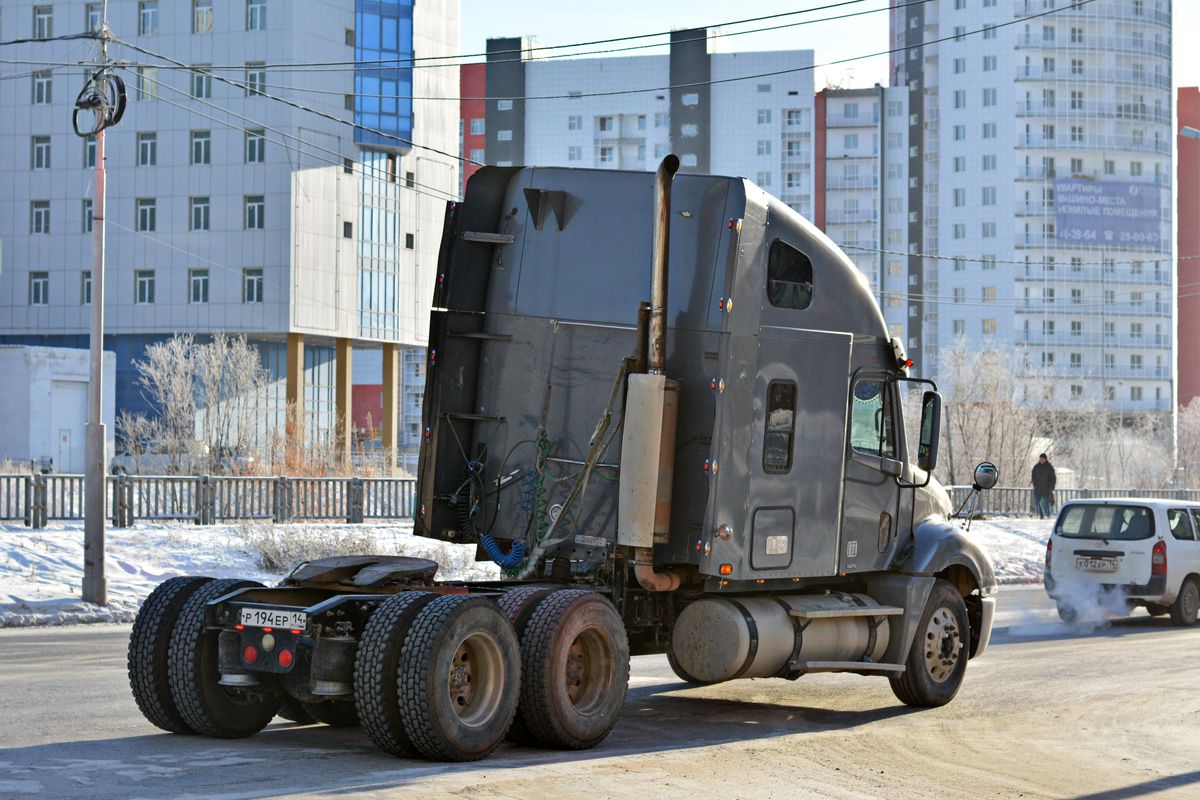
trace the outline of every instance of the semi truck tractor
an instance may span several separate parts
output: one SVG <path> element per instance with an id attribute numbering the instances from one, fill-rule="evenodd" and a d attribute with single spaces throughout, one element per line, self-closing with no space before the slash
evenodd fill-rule
<path id="1" fill-rule="evenodd" d="M 504 740 L 551 748 L 588 749 L 606 738 L 622 712 L 632 655 L 664 653 L 679 679 L 693 685 L 838 671 L 887 678 L 900 702 L 921 708 L 947 704 L 962 685 L 969 659 L 983 655 L 991 633 L 996 583 L 989 557 L 952 522 L 948 494 L 931 476 L 937 460 L 941 399 L 931 381 L 912 377 L 902 343 L 891 337 L 866 281 L 845 255 L 801 215 L 745 179 L 681 173 L 672 155 L 654 172 L 485 166 L 468 181 L 464 201 L 447 206 L 432 306 L 414 520 L 414 535 L 476 547 L 478 559 L 498 564 L 495 581 L 438 581 L 435 561 L 367 554 L 303 563 L 277 586 L 186 576 L 164 582 L 145 602 L 133 627 L 128 658 L 132 691 L 147 719 L 164 730 L 220 737 L 251 736 L 275 717 L 362 728 L 388 754 L 456 761 L 484 758 Z M 904 404 L 920 404 L 920 425 L 908 440 Z"/>

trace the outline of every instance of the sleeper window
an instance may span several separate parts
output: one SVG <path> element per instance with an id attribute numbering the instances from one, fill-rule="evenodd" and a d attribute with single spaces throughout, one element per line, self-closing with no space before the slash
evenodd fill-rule
<path id="1" fill-rule="evenodd" d="M 775 240 L 770 248 L 768 260 L 767 293 L 770 304 L 777 307 L 795 309 L 805 309 L 811 304 L 813 289 L 813 270 L 811 261 L 807 256 L 782 240 Z"/>
<path id="2" fill-rule="evenodd" d="M 795 421 L 795 407 L 796 383 L 789 381 L 773 381 L 768 386 L 763 452 L 763 470 L 769 474 L 787 473 L 790 469 L 792 460 L 792 447 Z"/>

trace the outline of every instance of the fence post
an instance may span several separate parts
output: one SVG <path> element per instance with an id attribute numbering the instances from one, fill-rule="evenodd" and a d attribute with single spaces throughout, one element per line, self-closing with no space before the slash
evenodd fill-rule
<path id="1" fill-rule="evenodd" d="M 290 480 L 283 475 L 276 478 L 273 496 L 273 520 L 277 523 L 290 522 L 293 514 L 292 489 Z"/>
<path id="2" fill-rule="evenodd" d="M 35 473 L 31 478 L 31 495 L 29 507 L 30 528 L 39 529 L 46 527 L 47 513 L 47 483 L 44 475 Z"/>
<path id="3" fill-rule="evenodd" d="M 204 475 L 200 477 L 198 493 L 197 524 L 204 525 L 215 524 L 216 512 L 215 486 L 210 476 Z"/>
<path id="4" fill-rule="evenodd" d="M 361 524 L 364 520 L 364 483 L 361 477 L 352 477 L 348 480 L 347 491 L 347 522 L 353 524 Z"/>

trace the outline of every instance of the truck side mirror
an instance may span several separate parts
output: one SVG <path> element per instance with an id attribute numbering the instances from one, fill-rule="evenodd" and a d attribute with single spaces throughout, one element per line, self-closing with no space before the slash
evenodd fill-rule
<path id="1" fill-rule="evenodd" d="M 930 472 L 936 468 L 940 435 L 941 408 L 942 404 L 940 395 L 935 391 L 926 391 L 923 396 L 917 466 L 926 472 Z"/>

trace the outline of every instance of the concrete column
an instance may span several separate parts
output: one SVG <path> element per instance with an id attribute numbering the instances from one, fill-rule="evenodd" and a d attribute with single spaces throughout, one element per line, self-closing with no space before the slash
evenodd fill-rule
<path id="1" fill-rule="evenodd" d="M 350 464 L 353 438 L 352 433 L 352 341 L 347 338 L 337 338 L 336 343 L 335 384 L 335 410 L 336 416 L 335 425 L 338 456 L 346 465 Z"/>
<path id="2" fill-rule="evenodd" d="M 382 379 L 382 450 L 389 463 L 388 473 L 390 474 L 395 463 L 398 440 L 399 390 L 399 346 L 394 343 L 384 343 L 383 348 Z"/>
<path id="3" fill-rule="evenodd" d="M 304 425 L 304 373 L 305 367 L 304 344 L 304 335 L 297 333 L 287 333 L 286 373 L 287 435 L 292 444 L 301 444 L 305 439 Z"/>

